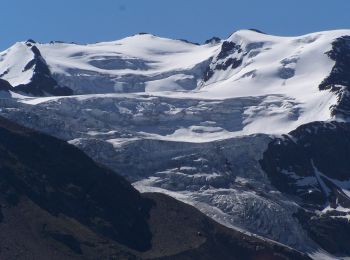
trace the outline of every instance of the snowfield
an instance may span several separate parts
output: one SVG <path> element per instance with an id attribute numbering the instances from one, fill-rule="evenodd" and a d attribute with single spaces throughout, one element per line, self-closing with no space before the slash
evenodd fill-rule
<path id="1" fill-rule="evenodd" d="M 233 135 L 261 133 L 276 134 L 285 133 L 294 129 L 299 125 L 314 121 L 323 121 L 331 119 L 330 108 L 337 103 L 337 96 L 327 90 L 320 91 L 319 86 L 326 76 L 330 73 L 335 63 L 326 54 L 331 48 L 331 44 L 334 39 L 348 33 L 348 31 L 321 32 L 299 37 L 277 37 L 246 30 L 233 33 L 227 40 L 215 44 L 197 45 L 178 40 L 163 39 L 149 34 L 136 35 L 119 41 L 84 45 L 60 43 L 35 44 L 48 65 L 54 77 L 60 85 L 69 87 L 77 94 L 143 93 L 152 96 L 163 96 L 184 99 L 208 99 L 221 100 L 237 98 L 237 102 L 246 97 L 255 97 L 261 101 L 257 104 L 242 106 L 243 116 L 241 124 L 245 126 Z M 0 55 L 0 73 L 6 73 L 1 77 L 15 86 L 28 83 L 32 70 L 22 71 L 26 64 L 30 62 L 32 56 L 25 43 L 18 43 Z M 228 50 L 225 57 L 222 53 L 222 42 L 233 43 L 240 47 L 239 51 Z M 195 135 L 192 129 L 187 128 L 176 131 L 171 138 Z M 233 69 L 221 67 L 232 59 L 240 60 L 240 65 Z M 215 71 L 208 81 L 203 81 L 203 75 L 209 68 Z M 222 131 L 223 136 L 233 136 L 226 133 L 233 131 Z M 209 132 L 210 140 L 214 138 Z"/>

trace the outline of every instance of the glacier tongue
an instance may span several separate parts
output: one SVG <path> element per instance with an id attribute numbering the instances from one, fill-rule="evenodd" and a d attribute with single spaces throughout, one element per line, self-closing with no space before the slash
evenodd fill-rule
<path id="1" fill-rule="evenodd" d="M 131 172 L 141 172 L 146 175 L 143 179 L 134 183 L 135 187 L 144 192 L 154 191 L 166 193 L 188 203 L 192 204 L 216 220 L 230 227 L 237 228 L 275 240 L 303 251 L 307 251 L 317 247 L 307 236 L 292 214 L 297 211 L 298 206 L 284 196 L 273 187 L 259 165 L 259 160 L 271 139 L 265 135 L 250 136 L 228 139 L 221 141 L 197 144 L 172 142 L 162 142 L 151 140 L 147 142 L 138 142 L 120 147 L 120 162 L 125 162 L 136 149 L 129 146 L 136 147 L 143 151 L 142 155 L 138 153 L 132 155 L 133 160 L 127 166 Z M 157 169 L 152 169 L 155 163 Z"/>

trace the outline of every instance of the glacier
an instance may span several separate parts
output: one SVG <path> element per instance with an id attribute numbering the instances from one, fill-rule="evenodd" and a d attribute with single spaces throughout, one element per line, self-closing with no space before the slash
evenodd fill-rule
<path id="1" fill-rule="evenodd" d="M 328 257 L 319 244 L 313 240 L 295 216 L 304 205 L 299 200 L 275 186 L 260 163 L 271 142 L 301 126 L 316 122 L 345 122 L 342 112 L 339 108 L 340 100 L 346 96 L 345 86 L 340 86 L 341 91 L 319 87 L 332 73 L 338 62 L 327 54 L 332 50 L 334 41 L 350 33 L 346 30 L 320 32 L 296 37 L 281 37 L 268 35 L 250 30 L 242 30 L 234 33 L 227 39 L 198 45 L 179 40 L 171 40 L 148 34 L 139 34 L 117 41 L 83 45 L 57 42 L 46 43 L 21 42 L 0 53 L 0 76 L 14 87 L 0 101 L 0 115 L 19 123 L 63 139 L 81 149 L 98 162 L 109 167 L 126 177 L 142 192 L 162 192 L 193 205 L 214 219 L 230 227 L 279 242 L 318 257 Z M 37 62 L 33 65 L 33 45 L 40 51 L 39 59 L 46 65 L 55 84 L 54 89 L 67 88 L 73 92 L 68 96 L 57 95 L 47 88 L 40 97 L 32 91 L 30 84 L 40 67 Z M 309 178 L 298 181 L 305 184 L 316 180 Z M 325 205 L 323 212 L 329 211 L 329 205 Z M 284 174 L 294 175 L 284 169 Z M 27 85 L 28 92 L 22 91 Z"/>

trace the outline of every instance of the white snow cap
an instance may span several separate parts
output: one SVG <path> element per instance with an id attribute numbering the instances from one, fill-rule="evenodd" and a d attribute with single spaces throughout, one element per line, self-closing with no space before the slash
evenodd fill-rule
<path id="1" fill-rule="evenodd" d="M 189 134 L 196 140 L 202 140 L 202 136 L 214 139 L 225 136 L 260 133 L 278 134 L 287 132 L 302 124 L 314 121 L 324 121 L 332 119 L 329 108 L 337 103 L 337 96 L 329 91 L 319 91 L 319 84 L 330 74 L 335 63 L 326 53 L 331 50 L 333 41 L 339 37 L 350 34 L 349 30 L 326 31 L 295 37 L 281 37 L 268 35 L 251 30 L 241 30 L 234 33 L 226 40 L 212 44 L 196 45 L 184 41 L 167 39 L 148 34 L 139 34 L 116 41 L 84 45 L 61 43 L 53 43 L 47 44 L 33 43 L 40 51 L 59 85 L 71 88 L 75 94 L 84 95 L 108 94 L 129 92 L 180 99 L 187 98 L 209 100 L 220 100 L 231 99 L 239 104 L 241 98 L 254 97 L 261 100 L 258 104 L 241 107 L 240 121 L 242 129 L 233 133 L 222 130 L 221 135 L 218 127 L 208 128 L 200 134 L 193 130 L 199 128 L 194 126 L 184 129 L 180 129 L 172 135 L 163 138 L 177 138 Z M 33 58 L 33 54 L 25 43 L 18 43 L 0 54 L 0 76 L 15 86 L 28 83 L 34 71 L 23 69 Z M 225 43 L 234 43 L 238 49 L 228 50 L 222 55 L 222 49 Z M 212 74 L 204 81 L 204 76 L 208 71 Z M 230 65 L 236 59 L 236 66 Z"/>

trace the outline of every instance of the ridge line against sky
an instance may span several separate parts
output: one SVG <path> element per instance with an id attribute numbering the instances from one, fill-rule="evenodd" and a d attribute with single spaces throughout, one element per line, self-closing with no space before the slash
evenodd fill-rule
<path id="1" fill-rule="evenodd" d="M 175 1 L 155 0 L 53 0 L 37 0 L 33 1 L 21 0 L 3 0 L 1 4 L 3 12 L 2 17 L 3 25 L 0 29 L 0 50 L 4 50 L 16 42 L 25 40 L 30 38 L 40 42 L 48 42 L 52 40 L 59 40 L 69 42 L 90 43 L 120 39 L 141 32 L 148 32 L 159 36 L 176 39 L 186 39 L 193 42 L 201 43 L 214 36 L 225 38 L 238 29 L 256 28 L 269 34 L 285 36 L 294 36 L 318 31 L 350 28 L 350 20 L 348 16 L 348 10 L 350 10 L 350 1 L 344 0 L 322 1 L 310 0 L 306 1 L 296 0 L 287 2 L 274 0 L 259 1 L 209 0 L 179 0 Z"/>

